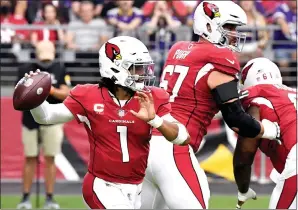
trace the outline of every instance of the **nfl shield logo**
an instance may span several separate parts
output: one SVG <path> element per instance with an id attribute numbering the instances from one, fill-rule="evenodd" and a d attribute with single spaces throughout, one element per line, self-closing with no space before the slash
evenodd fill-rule
<path id="1" fill-rule="evenodd" d="M 118 113 L 119 117 L 124 117 L 126 115 L 126 111 L 121 109 L 117 111 L 119 112 Z"/>

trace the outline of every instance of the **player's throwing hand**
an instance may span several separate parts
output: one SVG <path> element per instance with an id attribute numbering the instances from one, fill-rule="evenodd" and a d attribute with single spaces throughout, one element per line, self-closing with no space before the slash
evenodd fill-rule
<path id="1" fill-rule="evenodd" d="M 37 68 L 36 72 L 30 71 L 28 75 L 28 73 L 25 73 L 24 77 L 18 81 L 18 82 L 15 87 L 15 90 L 18 86 L 18 85 L 24 82 L 24 80 L 28 79 L 28 78 L 38 74 L 39 72 L 40 74 L 40 70 L 38 69 Z"/>
<path id="2" fill-rule="evenodd" d="M 131 113 L 140 119 L 146 122 L 150 121 L 150 120 L 154 119 L 155 115 L 155 110 L 154 105 L 153 98 L 151 93 L 147 94 L 143 92 L 136 92 L 136 94 L 135 98 L 137 98 L 139 102 L 140 106 L 140 110 L 137 112 L 130 110 Z"/>
<path id="3" fill-rule="evenodd" d="M 257 199 L 256 194 L 256 192 L 250 188 L 249 189 L 246 193 L 242 193 L 238 192 L 238 204 L 236 205 L 236 209 L 241 209 L 241 206 L 249 199 L 257 200 L 255 199 Z"/>

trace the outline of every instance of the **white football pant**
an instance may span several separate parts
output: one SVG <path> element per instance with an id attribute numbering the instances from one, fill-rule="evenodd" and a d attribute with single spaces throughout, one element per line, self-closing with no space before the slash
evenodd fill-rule
<path id="1" fill-rule="evenodd" d="M 272 181 L 276 183 L 276 185 L 272 193 L 269 205 L 269 209 L 297 209 L 297 156 L 296 149 L 297 151 L 297 146 L 295 145 L 291 150 L 289 154 L 288 155 L 286 162 L 285 167 L 282 173 L 280 175 L 274 168 L 270 176 L 272 180 Z"/>
<path id="2" fill-rule="evenodd" d="M 82 191 L 84 200 L 88 207 L 92 209 L 139 209 L 141 205 L 141 189 L 142 185 L 132 184 L 124 184 L 109 182 L 94 176 L 89 173 L 88 172 L 84 178 Z"/>
<path id="3" fill-rule="evenodd" d="M 162 136 L 152 136 L 150 143 L 150 151 L 148 161 L 148 165 L 142 191 L 142 204 L 141 209 L 159 209 L 167 207 L 171 209 L 207 209 L 210 196 L 209 186 L 205 173 L 201 168 L 197 159 L 194 154 L 193 149 L 189 146 L 178 146 L 169 142 Z"/>

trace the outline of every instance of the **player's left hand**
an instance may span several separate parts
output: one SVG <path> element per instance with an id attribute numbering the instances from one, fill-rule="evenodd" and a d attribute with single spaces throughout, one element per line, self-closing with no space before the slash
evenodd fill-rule
<path id="1" fill-rule="evenodd" d="M 250 188 L 249 189 L 246 193 L 240 193 L 238 190 L 238 202 L 236 206 L 236 209 L 241 209 L 241 206 L 249 199 L 257 200 L 255 199 L 257 199 L 256 194 L 256 192 Z"/>
<path id="2" fill-rule="evenodd" d="M 140 119 L 146 122 L 150 121 L 150 120 L 154 119 L 156 112 L 155 114 L 155 110 L 153 98 L 151 93 L 145 94 L 147 93 L 141 92 L 137 92 L 135 98 L 137 98 L 139 102 L 140 106 L 140 110 L 137 112 L 130 110 L 131 113 Z"/>

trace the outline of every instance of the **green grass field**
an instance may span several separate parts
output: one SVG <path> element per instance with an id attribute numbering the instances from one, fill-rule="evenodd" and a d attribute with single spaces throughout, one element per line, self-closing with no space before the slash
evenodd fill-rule
<path id="1" fill-rule="evenodd" d="M 236 196 L 220 196 L 216 195 L 211 197 L 210 202 L 210 209 L 235 209 L 236 201 Z M 81 209 L 86 209 L 86 207 L 83 201 L 82 202 L 82 197 L 77 195 L 73 196 L 65 196 L 60 195 L 62 196 L 57 196 L 55 197 L 56 201 L 60 204 L 61 208 L 70 209 L 74 208 Z M 243 208 L 241 209 L 268 209 L 269 200 L 269 196 L 261 196 L 255 201 L 251 200 L 244 204 Z M 20 196 L 8 196 L 4 195 L 3 197 L 1 194 L 1 209 L 14 208 L 16 208 L 17 205 L 20 200 Z M 35 197 L 31 198 L 33 206 L 35 208 L 36 208 L 35 203 Z M 43 196 L 40 201 L 41 201 L 41 208 L 44 200 Z"/>

